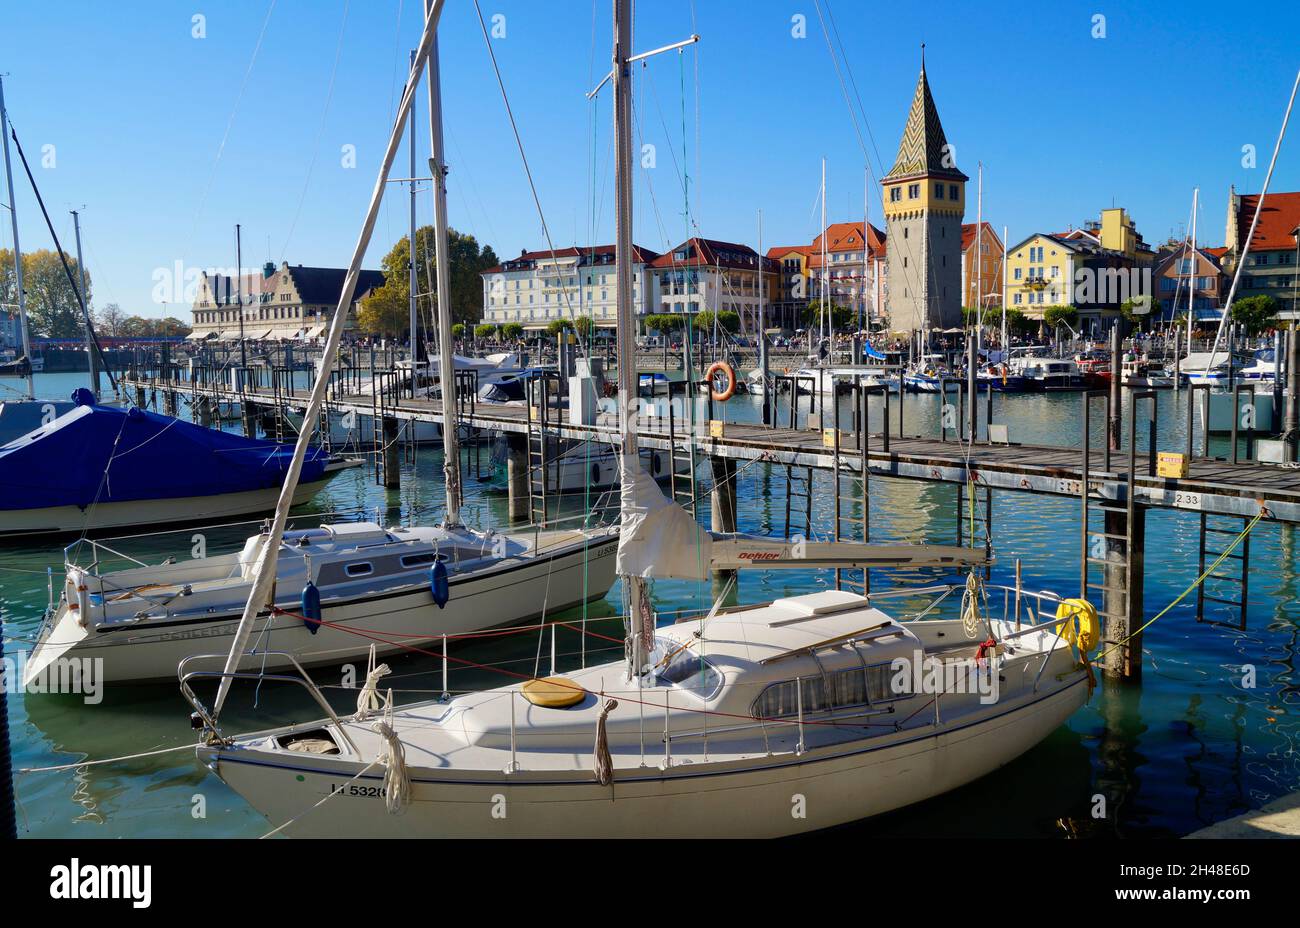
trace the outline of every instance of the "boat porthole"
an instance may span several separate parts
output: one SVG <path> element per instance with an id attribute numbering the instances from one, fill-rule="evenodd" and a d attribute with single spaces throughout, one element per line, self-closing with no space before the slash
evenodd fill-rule
<path id="1" fill-rule="evenodd" d="M 601 469 L 599 463 L 593 463 L 591 466 L 591 481 L 593 485 L 599 485 L 601 482 Z"/>
<path id="2" fill-rule="evenodd" d="M 656 452 L 653 456 L 652 461 L 652 471 L 655 476 L 658 476 L 662 470 L 662 459 L 660 453 Z"/>

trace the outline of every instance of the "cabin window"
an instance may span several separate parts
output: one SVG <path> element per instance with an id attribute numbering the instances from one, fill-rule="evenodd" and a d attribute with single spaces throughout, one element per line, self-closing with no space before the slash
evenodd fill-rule
<path id="1" fill-rule="evenodd" d="M 701 699 L 711 699 L 722 686 L 722 676 L 707 659 L 675 641 L 656 640 L 656 650 L 664 650 L 666 663 L 656 671 L 658 680 L 692 691 Z"/>
<path id="2" fill-rule="evenodd" d="M 755 718 L 780 718 L 798 715 L 800 702 L 799 689 L 802 686 L 802 707 L 805 715 L 834 709 L 865 706 L 905 698 L 911 695 L 909 678 L 903 679 L 906 690 L 895 692 L 893 685 L 895 674 L 888 662 L 865 667 L 857 667 L 842 671 L 770 684 L 759 696 L 753 705 L 752 711 Z"/>
<path id="3" fill-rule="evenodd" d="M 345 572 L 348 577 L 361 577 L 369 575 L 373 572 L 373 565 L 369 562 L 354 562 L 345 566 Z"/>
<path id="4" fill-rule="evenodd" d="M 433 552 L 422 553 L 405 555 L 401 557 L 400 562 L 403 568 L 412 568 L 432 565 L 435 560 L 435 556 Z"/>

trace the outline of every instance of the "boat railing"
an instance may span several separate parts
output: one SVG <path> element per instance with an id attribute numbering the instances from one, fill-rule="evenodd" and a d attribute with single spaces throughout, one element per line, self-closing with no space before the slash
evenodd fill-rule
<path id="1" fill-rule="evenodd" d="M 285 659 L 292 664 L 297 674 L 236 671 L 194 670 L 186 669 L 195 662 L 205 660 L 226 660 L 228 655 L 215 653 L 192 655 L 181 660 L 178 665 L 179 686 L 183 696 L 195 710 L 191 719 L 213 738 L 222 741 L 226 740 L 221 734 L 216 718 L 192 689 L 191 682 L 198 680 L 243 680 L 284 682 L 302 686 L 325 713 L 354 754 L 361 753 L 347 732 L 342 722 L 311 677 L 293 654 L 281 651 L 250 651 L 247 656 L 272 656 Z"/>
<path id="2" fill-rule="evenodd" d="M 1064 599 L 1058 594 L 1047 590 L 1034 591 L 1015 585 L 984 583 L 981 587 L 987 601 L 989 594 L 1001 593 L 1003 600 L 1003 620 L 1013 620 L 1020 624 L 1022 614 L 1032 619 L 1036 616 L 1044 620 L 1058 621 L 1054 611 Z M 896 619 L 902 623 L 920 620 L 935 610 L 954 593 L 966 590 L 966 583 L 951 582 L 912 588 L 901 587 L 867 594 L 865 598 L 870 602 L 903 599 L 931 594 L 938 594 L 922 610 L 912 615 Z M 1022 631 L 1018 630 L 1015 635 L 1021 635 Z"/>

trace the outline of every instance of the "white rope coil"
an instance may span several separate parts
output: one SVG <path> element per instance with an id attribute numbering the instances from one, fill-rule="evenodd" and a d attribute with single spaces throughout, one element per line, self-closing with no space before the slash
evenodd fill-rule
<path id="1" fill-rule="evenodd" d="M 377 689 L 379 681 L 392 672 L 387 664 L 376 664 L 376 646 L 371 643 L 369 651 L 368 666 L 366 678 L 357 699 L 355 718 L 359 721 L 365 720 L 372 713 L 385 708 L 389 705 L 379 694 Z"/>
<path id="2" fill-rule="evenodd" d="M 384 721 L 375 721 L 372 726 L 372 730 L 384 739 L 385 747 L 383 754 L 377 760 L 385 766 L 384 793 L 387 809 L 390 814 L 398 814 L 411 798 L 411 782 L 405 762 L 404 747 L 389 724 Z"/>

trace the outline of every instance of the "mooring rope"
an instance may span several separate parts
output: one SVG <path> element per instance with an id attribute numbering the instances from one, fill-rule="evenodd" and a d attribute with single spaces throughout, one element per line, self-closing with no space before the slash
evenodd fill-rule
<path id="1" fill-rule="evenodd" d="M 1196 579 L 1162 610 L 1136 630 L 1115 643 L 1097 657 L 1099 662 L 1110 653 L 1126 644 L 1169 612 L 1213 574 L 1220 564 L 1230 556 L 1232 552 L 1267 514 L 1267 510 L 1262 507 L 1259 511 L 1216 559 Z"/>

